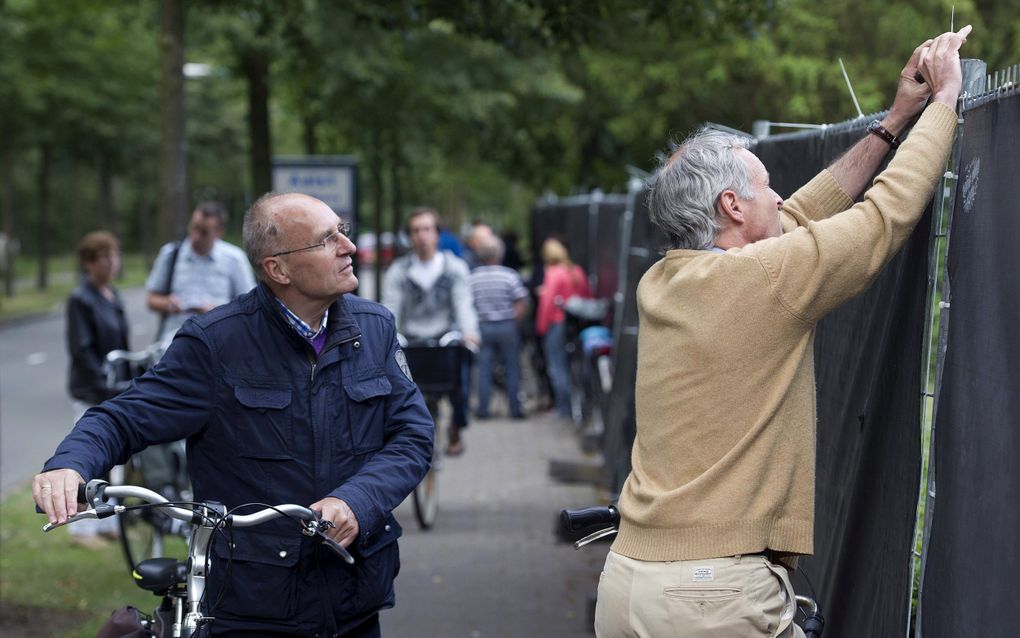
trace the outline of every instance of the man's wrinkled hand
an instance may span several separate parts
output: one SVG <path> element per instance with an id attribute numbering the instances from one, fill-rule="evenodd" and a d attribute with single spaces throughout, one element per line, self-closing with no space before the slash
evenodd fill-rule
<path id="1" fill-rule="evenodd" d="M 929 39 L 916 47 L 908 61 L 900 73 L 897 93 L 890 111 L 889 116 L 894 119 L 886 128 L 893 130 L 894 134 L 899 134 L 906 125 L 923 110 L 931 93 L 931 88 L 927 83 L 918 81 L 920 56 L 924 48 L 930 46 L 933 40 Z"/>
<path id="2" fill-rule="evenodd" d="M 955 103 L 962 89 L 962 70 L 959 51 L 973 28 L 968 24 L 957 32 L 949 32 L 941 34 L 921 49 L 918 65 L 918 70 L 930 87 L 933 101 L 938 101 L 955 108 Z"/>
<path id="3" fill-rule="evenodd" d="M 39 507 L 47 516 L 50 524 L 63 524 L 81 508 L 85 509 L 84 505 L 79 506 L 77 500 L 78 486 L 85 482 L 78 472 L 68 469 L 58 469 L 39 474 L 34 477 L 32 487 L 33 498 Z"/>
<path id="4" fill-rule="evenodd" d="M 357 538 L 360 529 L 357 518 L 345 501 L 333 497 L 327 497 L 309 506 L 313 510 L 320 513 L 322 519 L 330 521 L 334 527 L 325 531 L 327 536 L 346 548 Z"/>

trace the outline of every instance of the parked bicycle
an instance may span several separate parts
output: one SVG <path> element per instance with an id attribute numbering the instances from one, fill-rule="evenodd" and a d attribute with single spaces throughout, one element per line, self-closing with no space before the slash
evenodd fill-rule
<path id="1" fill-rule="evenodd" d="M 560 516 L 559 535 L 568 539 L 583 536 L 572 543 L 575 549 L 579 549 L 593 542 L 617 534 L 621 517 L 616 506 L 598 506 L 575 510 L 562 509 Z M 824 619 L 814 598 L 796 594 L 796 603 L 804 618 L 801 625 L 806 638 L 821 638 L 824 627 Z"/>
<path id="2" fill-rule="evenodd" d="M 136 485 L 112 485 L 102 480 L 93 480 L 79 487 L 78 500 L 89 508 L 70 517 L 66 523 L 44 525 L 44 532 L 85 519 L 100 519 L 116 515 L 122 517 L 138 511 L 159 510 L 167 516 L 188 526 L 191 530 L 187 561 L 170 558 L 148 558 L 137 562 L 132 575 L 137 586 L 162 598 L 151 616 L 140 619 L 143 628 L 154 633 L 159 638 L 183 638 L 198 635 L 199 630 L 214 622 L 215 604 L 206 599 L 206 579 L 209 569 L 209 552 L 212 539 L 217 534 L 229 535 L 231 529 L 255 526 L 282 517 L 290 518 L 299 524 L 295 532 L 317 538 L 350 565 L 355 560 L 347 550 L 324 534 L 333 524 L 322 520 L 318 513 L 301 505 L 287 504 L 269 506 L 259 503 L 241 505 L 228 511 L 221 504 L 209 502 L 172 502 L 152 490 Z M 253 513 L 241 515 L 234 512 L 256 506 L 263 508 Z M 137 501 L 135 505 L 122 504 L 130 500 Z"/>
<path id="3" fill-rule="evenodd" d="M 440 401 L 444 395 L 458 396 L 462 389 L 462 364 L 470 352 L 464 342 L 462 332 L 452 331 L 437 339 L 409 343 L 401 334 L 398 339 L 404 352 L 414 380 L 422 393 L 435 425 L 435 435 L 431 467 L 426 475 L 413 492 L 413 501 L 415 516 L 422 530 L 433 527 L 438 514 L 439 500 L 438 472 L 442 470 L 442 453 L 449 424 L 449 418 L 444 419 L 440 407 Z"/>
<path id="4" fill-rule="evenodd" d="M 177 441 L 150 447 L 132 456 L 125 464 L 111 471 L 110 478 L 112 484 L 138 484 L 154 491 L 170 501 L 190 501 L 192 494 L 187 471 L 185 442 Z M 190 527 L 183 522 L 174 519 L 158 508 L 129 508 L 118 519 L 121 545 L 129 569 L 134 570 L 137 564 L 145 559 L 161 557 L 170 554 L 183 554 L 190 535 Z M 107 354 L 104 366 L 108 387 L 119 392 L 128 388 L 134 378 L 156 365 L 169 345 L 169 339 L 155 342 L 141 351 L 114 350 Z M 129 498 L 124 504 L 130 506 L 139 504 Z"/>
<path id="5" fill-rule="evenodd" d="M 604 325 L 610 305 L 608 299 L 572 297 L 563 302 L 566 326 L 566 346 L 569 355 L 571 382 L 571 398 L 573 417 L 576 425 L 593 430 L 596 435 L 601 435 L 603 427 L 601 410 L 611 388 L 611 364 L 610 357 L 612 342 L 609 329 Z"/>

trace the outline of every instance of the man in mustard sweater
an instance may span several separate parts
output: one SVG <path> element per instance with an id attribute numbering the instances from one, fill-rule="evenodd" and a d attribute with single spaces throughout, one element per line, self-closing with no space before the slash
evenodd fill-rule
<path id="1" fill-rule="evenodd" d="M 650 217 L 670 238 L 671 250 L 644 275 L 637 290 L 640 321 L 636 391 L 637 433 L 632 452 L 632 469 L 620 496 L 621 525 L 599 583 L 595 628 L 599 638 L 687 636 L 804 636 L 793 622 L 795 603 L 788 572 L 798 556 L 813 553 L 815 403 L 812 343 L 815 325 L 827 313 L 864 291 L 913 230 L 945 168 L 956 127 L 955 105 L 963 82 L 958 51 L 971 30 L 969 26 L 956 33 L 943 34 L 918 46 L 902 71 L 896 98 L 887 116 L 842 157 L 785 201 L 770 188 L 766 169 L 737 136 L 705 130 L 688 139 L 656 173 L 649 198 Z M 859 203 L 853 203 L 901 133 L 921 113 L 908 138 Z"/>

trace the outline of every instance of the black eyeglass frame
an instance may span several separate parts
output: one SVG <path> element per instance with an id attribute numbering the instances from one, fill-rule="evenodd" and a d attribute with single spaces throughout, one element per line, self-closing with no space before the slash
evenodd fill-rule
<path id="1" fill-rule="evenodd" d="M 270 255 L 270 257 L 277 257 L 299 252 L 307 251 L 324 247 L 331 241 L 335 239 L 338 240 L 340 236 L 350 237 L 351 229 L 351 224 L 348 222 L 342 222 L 338 224 L 336 231 L 326 236 L 318 243 L 300 248 L 278 252 Z"/>

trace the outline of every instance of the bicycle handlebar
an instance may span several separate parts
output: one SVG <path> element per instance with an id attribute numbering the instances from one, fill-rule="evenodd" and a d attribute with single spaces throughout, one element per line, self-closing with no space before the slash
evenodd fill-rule
<path id="1" fill-rule="evenodd" d="M 597 526 L 601 528 L 618 528 L 620 519 L 619 512 L 615 506 L 598 506 L 575 510 L 562 510 L 560 516 L 560 522 L 562 530 L 567 533 L 578 532 L 587 528 Z"/>
<path id="2" fill-rule="evenodd" d="M 129 485 L 109 485 L 104 481 L 95 479 L 86 484 L 78 484 L 78 502 L 91 505 L 90 509 L 75 514 L 64 523 L 43 525 L 43 532 L 48 532 L 58 527 L 87 519 L 100 519 L 122 513 L 128 509 L 122 505 L 111 505 L 105 499 L 130 497 L 140 499 L 150 506 L 158 506 L 169 516 L 193 525 L 201 525 L 208 520 L 208 515 L 197 510 L 202 509 L 214 509 L 203 503 L 196 503 L 196 509 L 190 509 L 173 505 L 163 496 L 144 487 Z M 305 529 L 307 534 L 318 536 L 320 541 L 349 564 L 354 564 L 354 559 L 344 547 L 324 534 L 324 530 L 333 526 L 330 521 L 323 521 L 319 513 L 298 504 L 282 504 L 274 506 L 266 506 L 262 510 L 249 514 L 225 514 L 222 523 L 236 527 L 251 527 L 285 516 L 293 517 L 309 524 Z"/>

